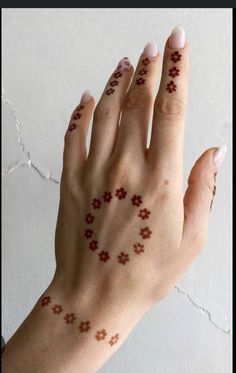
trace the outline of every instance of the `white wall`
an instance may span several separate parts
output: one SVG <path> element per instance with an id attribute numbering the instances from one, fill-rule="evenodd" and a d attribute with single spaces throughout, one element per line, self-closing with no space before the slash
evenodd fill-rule
<path id="1" fill-rule="evenodd" d="M 231 59 L 231 10 L 222 9 L 32 9 L 4 9 L 3 14 L 3 233 L 3 336 L 8 339 L 26 316 L 39 295 L 48 284 L 54 271 L 54 234 L 57 212 L 64 132 L 71 112 L 80 99 L 82 91 L 88 88 L 98 100 L 107 79 L 121 57 L 129 56 L 134 65 L 147 40 L 156 40 L 161 51 L 173 26 L 180 24 L 185 27 L 191 48 L 190 91 L 185 140 L 185 180 L 195 160 L 205 148 L 227 143 L 229 148 L 228 154 L 217 179 L 217 192 L 210 221 L 208 242 L 203 252 L 178 285 L 183 293 L 175 289 L 169 297 L 154 307 L 139 324 L 118 352 L 100 371 L 106 373 L 227 373 L 231 372 L 231 262 Z"/>

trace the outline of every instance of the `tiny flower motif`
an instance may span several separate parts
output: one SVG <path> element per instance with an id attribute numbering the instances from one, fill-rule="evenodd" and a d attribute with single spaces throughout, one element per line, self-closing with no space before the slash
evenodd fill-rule
<path id="1" fill-rule="evenodd" d="M 141 243 L 137 243 L 133 245 L 134 249 L 134 252 L 139 255 L 140 253 L 144 252 L 144 245 L 140 244 Z"/>
<path id="2" fill-rule="evenodd" d="M 93 240 L 93 241 L 90 242 L 89 245 L 90 250 L 95 251 L 98 247 L 98 241 Z"/>
<path id="3" fill-rule="evenodd" d="M 116 192 L 115 194 L 118 198 L 119 199 L 123 199 L 125 198 L 127 193 L 122 186 L 121 188 L 117 189 L 116 188 Z"/>
<path id="4" fill-rule="evenodd" d="M 166 86 L 167 92 L 168 90 L 170 94 L 171 93 L 174 91 L 176 91 L 177 86 L 178 85 L 174 84 L 174 81 L 170 81 Z"/>
<path id="5" fill-rule="evenodd" d="M 122 252 L 116 257 L 118 258 L 118 262 L 124 265 L 129 261 L 129 255 L 123 252 Z"/>
<path id="6" fill-rule="evenodd" d="M 100 329 L 102 330 L 98 330 L 96 333 L 95 338 L 98 340 L 96 341 L 104 340 L 107 334 L 108 333 L 104 330 L 106 329 Z"/>
<path id="7" fill-rule="evenodd" d="M 213 197 L 216 193 L 216 185 L 214 185 L 213 192 Z"/>
<path id="8" fill-rule="evenodd" d="M 92 237 L 93 233 L 93 230 L 89 229 L 86 229 L 84 233 L 84 235 L 87 239 L 88 238 Z"/>
<path id="9" fill-rule="evenodd" d="M 77 120 L 81 118 L 82 114 L 78 112 L 79 113 L 75 113 L 73 116 L 73 120 Z"/>
<path id="10" fill-rule="evenodd" d="M 181 60 L 182 55 L 177 51 L 175 51 L 175 52 L 171 54 L 171 60 L 176 63 L 177 62 Z"/>
<path id="11" fill-rule="evenodd" d="M 88 321 L 84 322 L 81 322 L 78 328 L 79 328 L 79 329 L 81 333 L 86 332 L 88 332 L 91 327 L 90 324 L 90 322 Z"/>
<path id="12" fill-rule="evenodd" d="M 142 208 L 139 212 L 138 217 L 141 217 L 141 219 L 148 219 L 148 218 L 151 213 L 150 211 L 145 208 L 143 210 Z"/>
<path id="13" fill-rule="evenodd" d="M 48 305 L 51 301 L 51 297 L 49 296 L 45 296 L 41 301 L 41 305 L 44 306 Z"/>
<path id="14" fill-rule="evenodd" d="M 142 62 L 144 66 L 146 66 L 151 62 L 149 58 L 148 59 L 147 57 L 143 59 Z"/>
<path id="15" fill-rule="evenodd" d="M 117 343 L 117 342 L 119 338 L 119 333 L 115 334 L 117 335 L 112 336 L 109 342 L 110 346 L 112 346 Z"/>
<path id="16" fill-rule="evenodd" d="M 56 304 L 56 305 L 53 306 L 52 309 L 55 314 L 60 314 L 63 310 L 61 306 L 61 305 Z"/>
<path id="17" fill-rule="evenodd" d="M 80 111 L 83 110 L 85 106 L 81 104 L 76 108 L 76 111 Z"/>
<path id="18" fill-rule="evenodd" d="M 179 76 L 179 72 L 180 70 L 174 66 L 173 68 L 169 69 L 169 76 L 173 77 L 174 79 L 174 77 Z"/>
<path id="19" fill-rule="evenodd" d="M 150 238 L 151 234 L 152 234 L 151 230 L 147 227 L 143 228 L 141 228 L 140 231 L 140 233 L 139 233 L 142 237 L 143 239 Z"/>
<path id="20" fill-rule="evenodd" d="M 93 222 L 95 217 L 90 213 L 88 213 L 85 218 L 85 220 L 87 223 L 88 224 L 92 224 Z"/>
<path id="21" fill-rule="evenodd" d="M 115 80 L 111 82 L 110 81 L 110 86 L 114 87 L 112 86 L 116 86 L 120 83 L 116 80 Z"/>
<path id="22" fill-rule="evenodd" d="M 73 123 L 69 126 L 69 130 L 72 131 L 76 129 L 77 127 L 78 126 L 74 123 Z"/>
<path id="23" fill-rule="evenodd" d="M 142 203 L 143 202 L 141 196 L 139 195 L 134 195 L 131 199 L 133 205 L 138 206 L 140 206 Z"/>
<path id="24" fill-rule="evenodd" d="M 95 209 L 100 209 L 101 205 L 101 201 L 99 199 L 95 198 L 94 197 L 92 204 L 92 205 L 94 208 Z"/>
<path id="25" fill-rule="evenodd" d="M 146 75 L 147 74 L 147 70 L 145 68 L 141 69 L 138 73 L 140 75 Z"/>
<path id="26" fill-rule="evenodd" d="M 109 192 L 105 191 L 103 195 L 103 200 L 106 202 L 110 202 L 112 198 L 112 196 L 111 192 Z"/>
<path id="27" fill-rule="evenodd" d="M 113 94 L 115 91 L 113 88 L 109 88 L 111 89 L 106 90 L 106 94 L 109 95 Z"/>
<path id="28" fill-rule="evenodd" d="M 136 80 L 136 84 L 139 85 L 140 85 L 144 84 L 146 80 L 144 78 L 140 78 Z"/>
<path id="29" fill-rule="evenodd" d="M 116 79 L 120 77 L 122 77 L 123 73 L 122 75 L 122 72 L 118 71 L 113 74 L 114 78 L 116 78 Z"/>
<path id="30" fill-rule="evenodd" d="M 109 253 L 106 251 L 102 251 L 98 254 L 101 261 L 105 262 L 110 259 Z"/>
<path id="31" fill-rule="evenodd" d="M 66 314 L 64 318 L 64 320 L 65 320 L 67 324 L 72 324 L 76 318 L 73 313 L 69 314 Z"/>

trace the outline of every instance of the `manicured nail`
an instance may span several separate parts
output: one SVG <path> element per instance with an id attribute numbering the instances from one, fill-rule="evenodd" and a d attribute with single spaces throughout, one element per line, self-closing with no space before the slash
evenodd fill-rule
<path id="1" fill-rule="evenodd" d="M 147 57 L 152 58 L 157 56 L 158 52 L 157 44 L 154 42 L 148 42 L 145 47 L 142 54 L 146 56 Z"/>
<path id="2" fill-rule="evenodd" d="M 213 161 L 217 170 L 218 170 L 224 159 L 227 151 L 227 145 L 223 145 L 222 147 L 218 148 L 217 149 L 214 154 L 213 157 Z"/>
<path id="3" fill-rule="evenodd" d="M 131 70 L 131 66 L 132 66 L 130 61 L 128 57 L 124 57 L 119 63 L 117 67 L 117 69 L 121 72 L 129 72 Z"/>
<path id="4" fill-rule="evenodd" d="M 184 28 L 180 26 L 176 26 L 169 37 L 168 41 L 168 45 L 170 49 L 179 49 L 184 48 L 185 45 L 186 37 Z"/>
<path id="5" fill-rule="evenodd" d="M 91 97 L 92 97 L 89 90 L 85 90 L 82 95 L 80 103 L 83 104 L 88 103 L 86 102 L 90 101 Z"/>

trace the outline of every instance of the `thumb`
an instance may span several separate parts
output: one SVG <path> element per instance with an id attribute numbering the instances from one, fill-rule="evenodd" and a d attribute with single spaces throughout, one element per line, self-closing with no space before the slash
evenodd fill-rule
<path id="1" fill-rule="evenodd" d="M 205 151 L 197 161 L 191 171 L 188 181 L 188 186 L 184 198 L 184 213 L 183 240 L 187 247 L 194 245 L 197 250 L 200 250 L 205 244 L 207 237 L 208 220 L 212 205 L 213 200 L 216 190 L 216 178 L 219 168 L 225 157 L 227 149 L 226 145 L 219 148 L 212 148 Z"/>

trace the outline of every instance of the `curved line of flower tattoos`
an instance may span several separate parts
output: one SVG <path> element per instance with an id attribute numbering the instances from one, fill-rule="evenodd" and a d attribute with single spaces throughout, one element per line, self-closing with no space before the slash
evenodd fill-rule
<path id="1" fill-rule="evenodd" d="M 177 86 L 172 79 L 171 82 L 170 80 L 166 85 L 166 90 L 170 93 L 176 92 Z M 169 76 L 173 78 L 174 78 L 177 76 L 179 76 L 180 69 L 179 69 L 175 66 L 173 66 L 173 67 L 169 69 Z M 182 56 L 178 51 L 176 51 L 172 53 L 170 59 L 175 63 L 176 63 L 181 60 Z"/>
<path id="2" fill-rule="evenodd" d="M 131 65 L 129 61 L 128 57 L 124 57 L 119 63 L 115 71 L 112 76 L 112 79 L 114 79 L 110 81 L 107 88 L 105 92 L 105 94 L 109 96 L 115 93 L 115 87 L 119 85 L 119 80 L 123 75 L 123 73 L 128 72 L 131 70 Z"/>
<path id="3" fill-rule="evenodd" d="M 74 115 L 73 113 L 72 118 L 73 122 L 69 125 L 68 130 L 71 131 L 75 130 L 77 128 L 78 124 L 76 121 L 77 121 L 82 117 L 81 110 L 83 110 L 85 106 L 81 104 L 75 109 Z"/>

